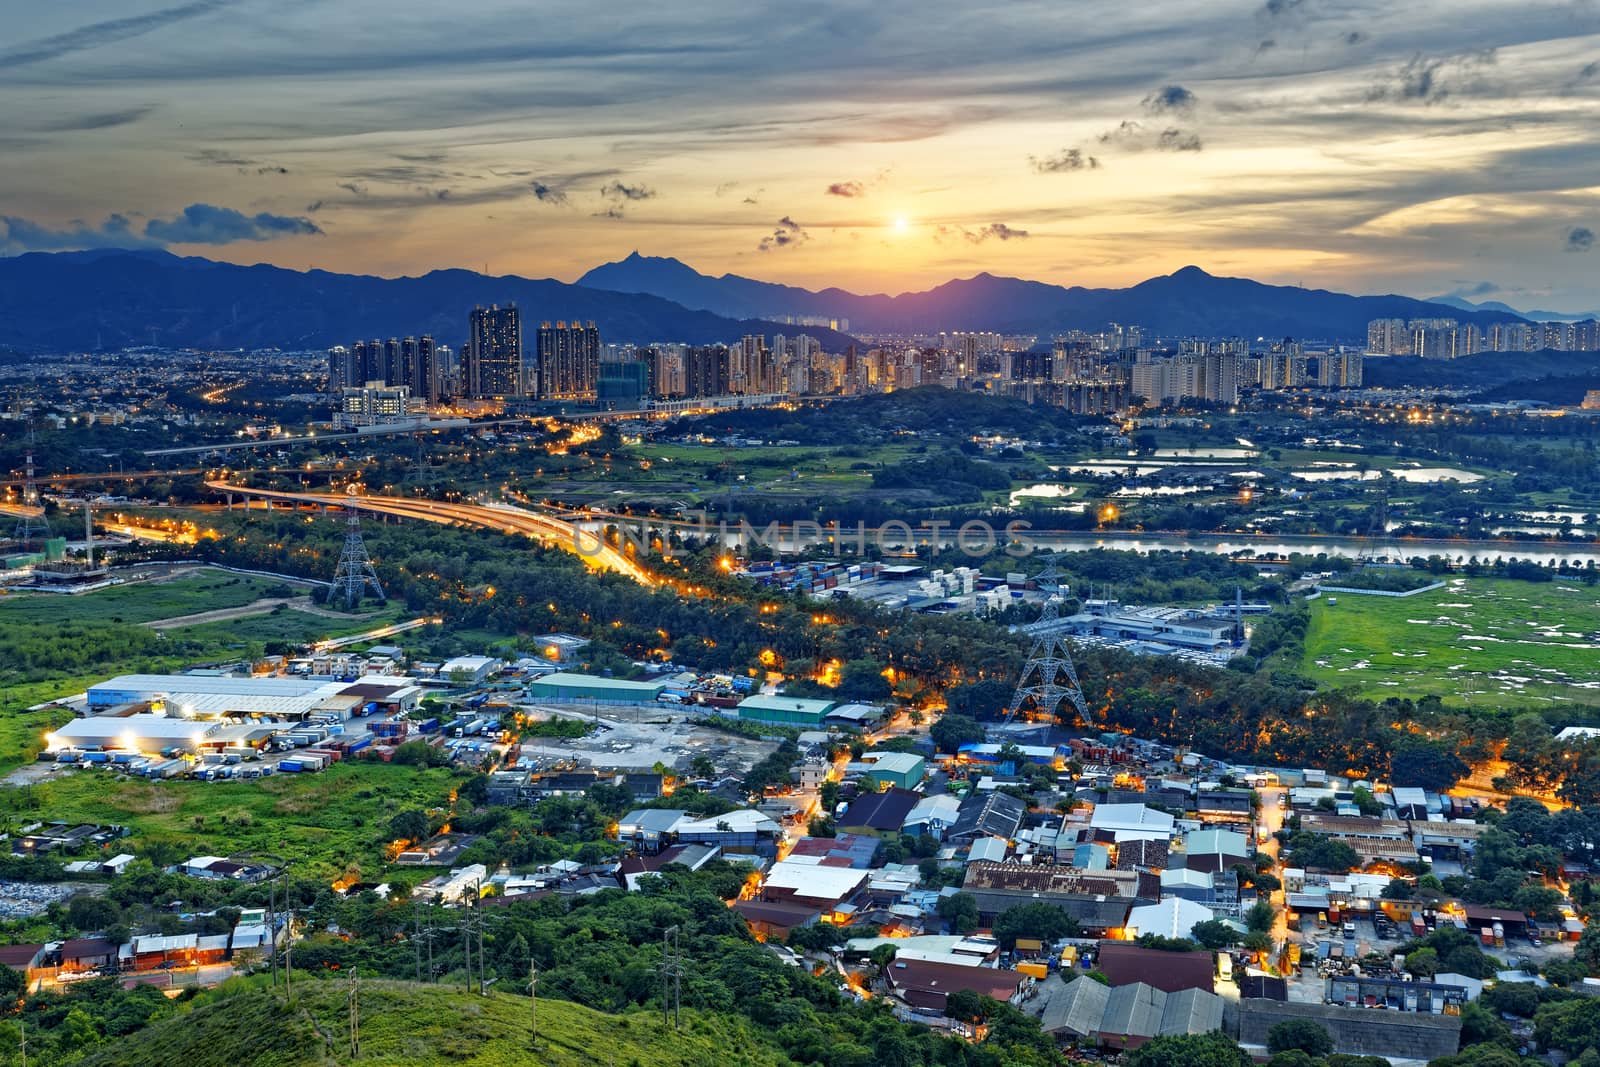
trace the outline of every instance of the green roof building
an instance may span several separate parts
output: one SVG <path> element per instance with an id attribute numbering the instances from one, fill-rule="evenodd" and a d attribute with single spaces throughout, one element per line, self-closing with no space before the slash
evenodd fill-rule
<path id="1" fill-rule="evenodd" d="M 747 698 L 739 703 L 737 710 L 739 719 L 788 726 L 817 727 L 821 725 L 824 717 L 836 706 L 836 702 L 823 700 L 791 697 L 758 695 Z"/>
<path id="2" fill-rule="evenodd" d="M 529 699 L 555 702 L 624 705 L 653 703 L 668 683 L 664 680 L 637 682 L 585 674 L 558 672 L 531 681 L 526 688 Z"/>

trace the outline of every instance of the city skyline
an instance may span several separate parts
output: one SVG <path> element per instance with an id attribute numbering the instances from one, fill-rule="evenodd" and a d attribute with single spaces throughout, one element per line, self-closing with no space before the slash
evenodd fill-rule
<path id="1" fill-rule="evenodd" d="M 1600 304 L 1592 281 L 1600 206 L 1592 131 L 1600 106 L 1600 4 L 1422 3 L 1391 11 L 1298 0 L 1205 5 L 946 5 L 676 6 L 670 15 L 480 3 L 463 12 L 352 0 L 282 4 L 195 0 L 173 6 L 96 3 L 19 14 L 0 71 L 11 109 L 0 129 L 0 253 L 94 247 L 160 247 L 237 262 L 398 275 L 454 266 L 568 280 L 631 251 L 679 257 L 705 271 L 865 292 L 913 291 L 984 270 L 1062 284 L 1126 285 L 1194 262 L 1216 273 L 1354 292 L 1449 295 L 1580 314 Z"/>

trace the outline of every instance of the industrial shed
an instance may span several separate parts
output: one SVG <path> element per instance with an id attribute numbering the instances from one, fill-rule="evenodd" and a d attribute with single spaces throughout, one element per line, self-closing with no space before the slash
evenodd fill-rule
<path id="1" fill-rule="evenodd" d="M 130 751 L 151 753 L 174 747 L 197 751 L 222 724 L 214 722 L 204 722 L 150 714 L 138 714 L 126 716 L 102 716 L 72 720 L 45 736 L 49 751 L 71 748 Z"/>
<path id="2" fill-rule="evenodd" d="M 527 692 L 529 699 L 569 703 L 574 702 L 622 705 L 653 703 L 668 684 L 664 679 L 638 682 L 566 672 L 558 672 L 528 682 Z"/>
<path id="3" fill-rule="evenodd" d="M 755 695 L 744 699 L 737 707 L 738 717 L 744 720 L 814 728 L 820 727 L 828 714 L 837 704 L 831 701 L 782 696 Z"/>

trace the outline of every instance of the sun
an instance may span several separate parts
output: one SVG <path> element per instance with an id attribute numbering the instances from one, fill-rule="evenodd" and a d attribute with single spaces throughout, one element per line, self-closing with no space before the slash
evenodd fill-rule
<path id="1" fill-rule="evenodd" d="M 894 231 L 902 234 L 908 232 L 910 225 L 909 219 L 903 215 L 895 215 L 891 221 L 891 225 Z"/>

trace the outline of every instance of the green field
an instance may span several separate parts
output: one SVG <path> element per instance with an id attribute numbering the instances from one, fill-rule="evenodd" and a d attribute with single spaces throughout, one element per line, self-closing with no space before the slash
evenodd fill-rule
<path id="1" fill-rule="evenodd" d="M 1594 587 L 1562 581 L 1543 583 L 1504 580 L 1448 578 L 1446 588 L 1403 598 L 1329 593 L 1312 602 L 1303 663 L 1305 674 L 1330 687 L 1353 688 L 1370 698 L 1440 696 L 1453 705 L 1507 706 L 1546 705 L 1570 701 L 1600 705 L 1600 594 Z"/>
<path id="2" fill-rule="evenodd" d="M 60 621 L 66 616 L 79 623 L 114 622 L 140 623 L 182 616 L 187 614 L 243 606 L 263 597 L 266 591 L 285 583 L 221 571 L 205 571 L 163 580 L 135 582 L 84 594 L 65 596 L 54 594 L 10 594 L 0 599 L 0 625 Z M 308 592 L 305 586 L 293 586 L 295 596 Z"/>
<path id="3" fill-rule="evenodd" d="M 529 1050 L 529 1000 L 511 988 L 482 997 L 465 993 L 459 985 L 431 985 L 362 979 L 360 990 L 360 1055 L 350 1056 L 348 982 L 340 978 L 303 978 L 297 973 L 292 1011 L 259 980 L 236 982 L 199 998 L 193 1009 L 91 1051 L 80 1062 L 86 1067 L 295 1067 L 357 1063 L 379 1067 L 473 1067 L 631 1065 L 763 1067 L 791 1062 L 735 1015 L 708 1016 L 686 1009 L 680 1030 L 665 1028 L 659 1013 L 639 1011 L 613 1016 L 569 1002 L 541 998 L 538 1004 L 538 1047 Z"/>
<path id="4" fill-rule="evenodd" d="M 388 820 L 399 810 L 448 808 L 451 790 L 461 777 L 446 770 L 363 761 L 336 765 L 317 775 L 280 775 L 248 782 L 150 781 L 128 778 L 105 771 L 62 772 L 26 789 L 0 792 L 0 801 L 16 820 L 26 817 L 128 825 L 131 850 L 143 854 L 151 844 L 165 844 L 187 854 L 229 855 L 257 852 L 277 853 L 294 863 L 296 872 L 308 877 L 335 877 L 352 865 L 372 876 L 383 869 Z"/>

